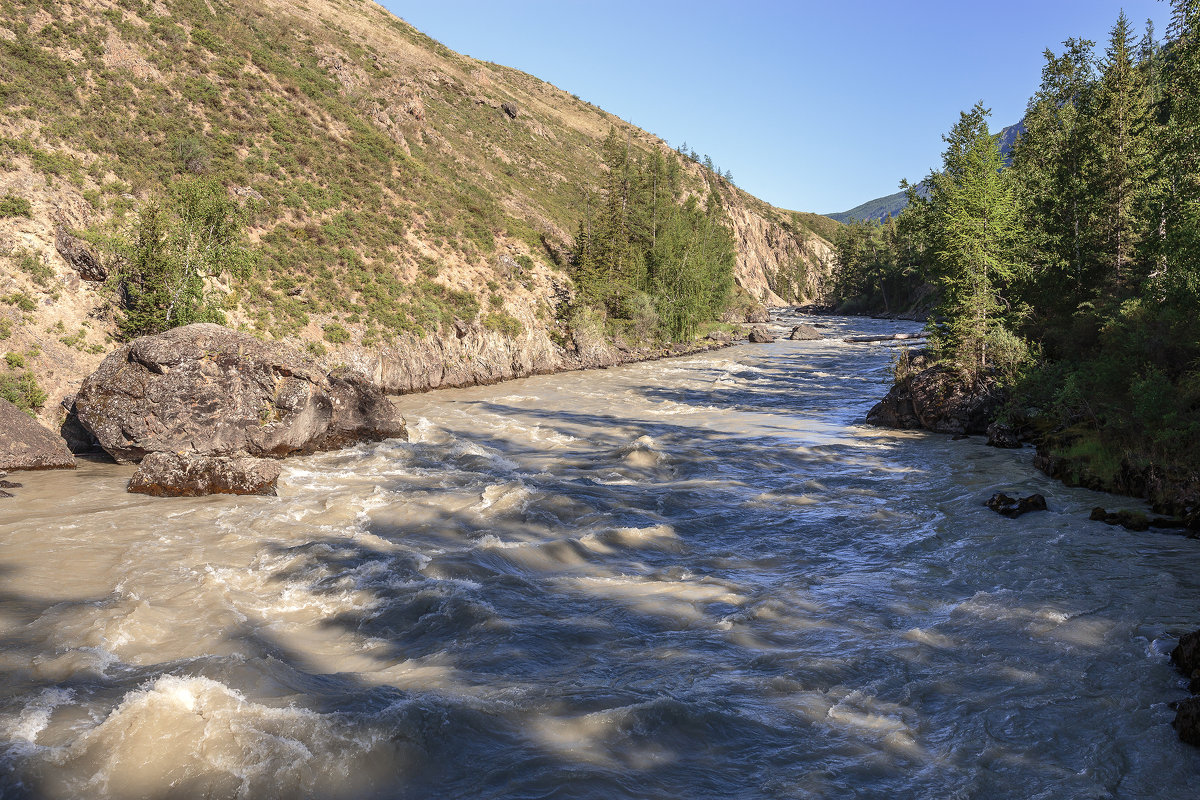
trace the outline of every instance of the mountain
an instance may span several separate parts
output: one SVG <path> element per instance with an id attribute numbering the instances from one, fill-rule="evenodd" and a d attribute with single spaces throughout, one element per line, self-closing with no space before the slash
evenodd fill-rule
<path id="1" fill-rule="evenodd" d="M 858 220 L 882 220 L 889 216 L 897 216 L 907 205 L 907 200 L 904 192 L 899 192 L 887 196 L 868 201 L 845 212 L 831 213 L 826 216 L 840 223 L 847 223 Z M 1023 121 L 1003 128 L 997 135 L 999 147 L 1006 160 L 1010 160 L 1010 153 L 1018 135 L 1025 130 Z M 923 181 L 918 187 L 923 196 L 928 193 Z"/>
<path id="2" fill-rule="evenodd" d="M 0 366 L 0 382 L 31 373 L 49 396 L 43 417 L 114 347 L 119 287 L 93 280 L 100 273 L 80 263 L 104 260 L 103 242 L 127 233 L 140 212 L 193 178 L 210 181 L 244 207 L 258 266 L 252 273 L 208 279 L 207 288 L 223 297 L 227 322 L 264 338 L 291 341 L 330 363 L 360 366 L 392 391 L 486 380 L 564 367 L 582 349 L 554 313 L 573 292 L 566 255 L 602 169 L 600 143 L 613 128 L 638 153 L 676 156 L 663 140 L 525 72 L 459 55 L 368 0 L 81 0 L 58 4 L 11 0 L 0 5 L 0 255 L 0 348 L 14 355 Z M 735 276 L 743 303 L 799 302 L 815 297 L 828 270 L 831 223 L 823 217 L 777 209 L 685 159 L 681 164 L 684 192 L 706 202 L 710 189 L 718 194 L 738 243 Z"/>

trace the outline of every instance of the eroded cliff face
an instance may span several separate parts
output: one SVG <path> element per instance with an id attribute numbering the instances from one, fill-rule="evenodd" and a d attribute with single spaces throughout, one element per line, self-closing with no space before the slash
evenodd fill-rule
<path id="1" fill-rule="evenodd" d="M 753 297 L 768 306 L 779 306 L 817 301 L 829 277 L 832 261 L 832 244 L 811 231 L 786 226 L 780 218 L 782 212 L 771 207 L 765 214 L 759 205 L 737 198 L 727 206 L 738 246 L 738 257 L 735 275 L 738 284 Z"/>

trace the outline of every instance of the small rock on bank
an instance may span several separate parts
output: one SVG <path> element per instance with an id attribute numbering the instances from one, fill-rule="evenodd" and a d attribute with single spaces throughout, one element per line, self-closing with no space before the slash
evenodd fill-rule
<path id="1" fill-rule="evenodd" d="M 74 469 L 76 465 L 74 457 L 62 439 L 27 415 L 7 400 L 0 399 L 0 471 L 60 469 Z"/>
<path id="2" fill-rule="evenodd" d="M 277 461 L 254 458 L 233 458 L 204 456 L 188 453 L 172 453 L 156 452 L 148 455 L 142 460 L 128 487 L 129 492 L 163 497 L 200 496 L 215 494 L 254 495 L 276 496 L 276 485 L 281 469 Z"/>

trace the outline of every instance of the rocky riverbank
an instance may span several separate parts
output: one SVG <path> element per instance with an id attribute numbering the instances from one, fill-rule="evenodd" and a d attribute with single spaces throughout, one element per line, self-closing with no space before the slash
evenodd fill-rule
<path id="1" fill-rule="evenodd" d="M 1180 531 L 1194 538 L 1200 538 L 1200 477 L 1194 470 L 1166 469 L 1153 465 L 1133 465 L 1126 457 L 1111 475 L 1099 475 L 1089 459 L 1069 456 L 1074 437 L 1067 431 L 1039 429 L 1037 418 L 1015 427 L 1001 422 L 999 418 L 1008 398 L 993 382 L 968 383 L 948 365 L 932 363 L 922 351 L 907 356 L 886 396 L 868 412 L 867 424 L 898 429 L 919 429 L 958 435 L 987 434 L 989 445 L 1005 447 L 1037 446 L 1031 465 L 1070 486 L 1078 486 L 1147 500 L 1156 513 L 1168 516 L 1152 519 L 1137 511 L 1108 512 L 1102 508 L 1094 509 L 1090 519 L 1136 531 L 1155 529 Z M 1200 747 L 1200 630 L 1183 637 L 1171 656 L 1173 663 L 1190 681 L 1189 689 L 1193 696 L 1177 704 L 1173 725 L 1182 741 Z M 1028 499 L 1038 501 L 1035 507 L 1045 509 L 1045 501 L 1038 494 L 1021 502 L 997 493 L 986 505 L 1003 514 L 1018 517 Z"/>
<path id="2" fill-rule="evenodd" d="M 550 342 L 516 340 L 472 326 L 462 326 L 457 336 L 431 337 L 406 350 L 390 348 L 352 354 L 351 363 L 327 371 L 314 358 L 291 347 L 212 324 L 195 324 L 134 340 L 108 355 L 80 387 L 58 436 L 3 400 L 0 404 L 0 470 L 73 468 L 74 452 L 102 451 L 118 462 L 140 464 L 128 490 L 160 496 L 227 494 L 274 494 L 279 468 L 272 460 L 386 438 L 406 437 L 405 424 L 385 396 L 440 388 L 482 385 L 514 378 L 666 358 L 725 347 L 746 337 L 719 331 L 702 340 L 654 348 L 626 346 L 597 335 L 578 334 L 562 348 Z M 761 328 L 750 329 L 752 342 Z"/>

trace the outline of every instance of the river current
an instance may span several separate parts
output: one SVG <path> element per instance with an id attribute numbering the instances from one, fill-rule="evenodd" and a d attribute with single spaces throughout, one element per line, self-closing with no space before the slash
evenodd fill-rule
<path id="1" fill-rule="evenodd" d="M 285 462 L 278 498 L 153 499 L 124 493 L 132 468 L 84 462 L 76 472 L 19 474 L 24 487 L 0 506 L 0 796 L 7 798 L 1132 798 L 1196 796 L 1200 753 L 1175 739 L 1169 702 L 1186 696 L 1166 656 L 1178 635 L 1200 624 L 1200 542 L 1173 535 L 1132 533 L 1087 520 L 1091 506 L 1140 507 L 1135 502 L 1064 487 L 1031 469 L 1030 452 L 989 449 L 981 440 L 864 428 L 865 411 L 885 392 L 892 346 L 837 342 L 843 335 L 915 330 L 914 324 L 825 317 L 827 340 L 739 346 L 690 357 L 397 398 L 410 426 L 410 442 L 390 441 Z M 981 505 L 993 491 L 1045 494 L 1051 510 L 1009 521 Z"/>

